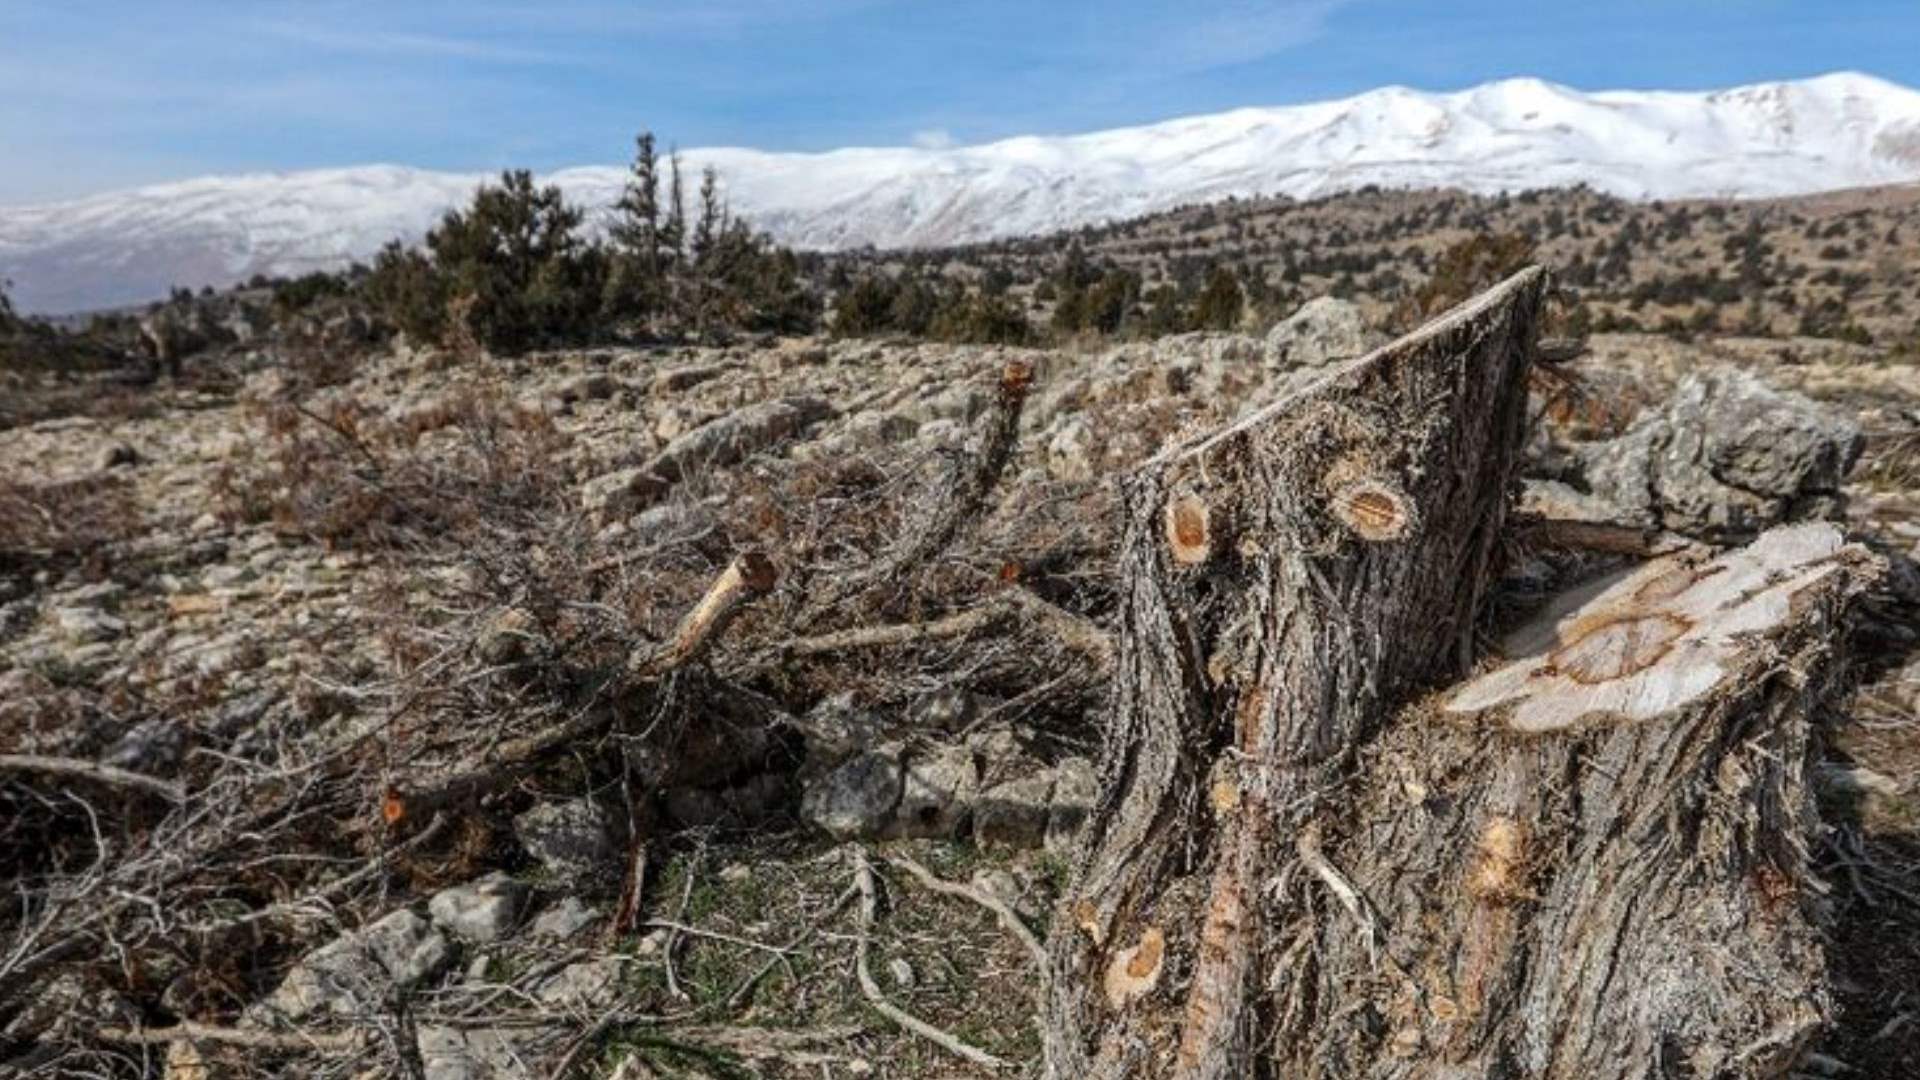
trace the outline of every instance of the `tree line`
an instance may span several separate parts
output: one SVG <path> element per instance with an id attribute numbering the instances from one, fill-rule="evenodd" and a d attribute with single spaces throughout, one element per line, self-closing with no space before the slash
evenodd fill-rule
<path id="1" fill-rule="evenodd" d="M 511 170 L 478 191 L 469 206 L 448 211 L 417 249 L 394 240 L 382 249 L 357 286 L 378 314 L 412 340 L 450 345 L 471 344 L 502 352 L 600 339 L 721 339 L 741 332 L 804 333 L 816 329 L 823 305 L 802 276 L 798 258 L 729 210 L 715 169 L 705 169 L 690 213 L 678 155 L 660 156 L 653 134 L 642 132 L 623 191 L 614 205 L 604 240 L 586 235 L 584 210 L 568 203 L 555 185 L 537 186 L 527 170 Z"/>

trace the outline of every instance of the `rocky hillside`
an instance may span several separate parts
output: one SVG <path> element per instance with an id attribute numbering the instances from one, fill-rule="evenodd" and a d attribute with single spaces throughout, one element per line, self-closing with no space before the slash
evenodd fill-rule
<path id="1" fill-rule="evenodd" d="M 1267 335 L 1191 334 L 1097 349 L 1031 350 L 808 339 L 717 348 L 606 349 L 454 363 L 426 351 L 319 369 L 236 348 L 144 389 L 66 396 L 59 415 L 0 432 L 0 877 L 17 902 L 0 911 L 0 1062 L 31 1075 L 427 1075 L 988 1075 L 1004 1062 L 1033 1071 L 1033 950 L 1063 872 L 1056 853 L 1100 792 L 1094 772 L 1114 647 L 1116 478 L 1166 444 L 1273 400 L 1381 339 L 1376 316 L 1332 301 Z M 1779 521 L 1832 516 L 1894 562 L 1853 643 L 1864 677 L 1820 750 L 1840 1022 L 1819 1048 L 1821 1068 L 1893 1077 L 1920 1059 L 1909 989 L 1920 975 L 1920 725 L 1920 377 L 1888 349 L 1823 340 L 1601 334 L 1582 358 L 1538 370 L 1522 509 L 1624 536 L 1736 543 Z M 1518 532 L 1496 608 L 1512 617 L 1623 557 Z"/>
<path id="2" fill-rule="evenodd" d="M 1044 326 L 1052 311 L 1064 267 L 1077 260 L 1098 273 L 1113 268 L 1136 275 L 1133 306 L 1122 321 L 1121 332 L 1152 332 L 1156 289 L 1190 300 L 1215 266 L 1232 268 L 1244 284 L 1247 326 L 1263 329 L 1310 298 L 1330 294 L 1351 300 L 1382 320 L 1434 273 L 1448 250 L 1476 236 L 1518 236 L 1569 290 L 1568 309 L 1590 328 L 1671 334 L 1843 337 L 1920 352 L 1920 279 L 1913 273 L 1920 247 L 1920 188 L 1906 186 L 1771 200 L 1631 201 L 1590 189 L 1541 190 L 1509 195 L 1370 189 L 1310 200 L 1242 199 L 1195 205 L 1114 224 L 992 244 L 849 259 L 898 271 L 905 268 L 983 283 L 1004 282 Z"/>

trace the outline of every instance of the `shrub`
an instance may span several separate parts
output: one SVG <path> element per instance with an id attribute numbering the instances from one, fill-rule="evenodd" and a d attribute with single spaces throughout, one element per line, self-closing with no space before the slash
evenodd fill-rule
<path id="1" fill-rule="evenodd" d="M 1239 327 L 1244 305 L 1244 296 L 1236 275 L 1229 268 L 1217 266 L 1209 273 L 1205 284 L 1196 298 L 1193 311 L 1193 328 L 1198 329 L 1226 331 Z"/>
<path id="2" fill-rule="evenodd" d="M 1534 261 L 1534 245 L 1528 237 L 1518 233 L 1491 234 L 1479 233 L 1442 251 L 1427 282 L 1396 306 L 1390 321 L 1397 329 L 1410 330 L 1505 279 Z M 1603 263 L 1602 274 L 1609 272 Z"/>

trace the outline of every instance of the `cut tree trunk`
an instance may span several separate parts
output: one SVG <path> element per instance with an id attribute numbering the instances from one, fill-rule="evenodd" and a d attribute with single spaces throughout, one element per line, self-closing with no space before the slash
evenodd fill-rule
<path id="1" fill-rule="evenodd" d="M 1825 689 L 1834 618 L 1866 566 L 1830 532 L 1759 550 L 1751 562 L 1715 571 L 1690 551 L 1635 585 L 1664 604 L 1658 613 L 1587 615 L 1541 658 L 1465 685 L 1447 707 L 1415 698 L 1466 673 L 1506 522 L 1544 277 L 1530 269 L 1404 339 L 1332 370 L 1314 385 L 1223 430 L 1160 455 L 1128 479 L 1114 708 L 1101 766 L 1101 798 L 1082 833 L 1051 939 L 1043 1024 L 1052 1076 L 1594 1076 L 1760 1074 L 1793 1054 L 1824 1016 L 1816 943 L 1805 914 L 1807 708 Z"/>

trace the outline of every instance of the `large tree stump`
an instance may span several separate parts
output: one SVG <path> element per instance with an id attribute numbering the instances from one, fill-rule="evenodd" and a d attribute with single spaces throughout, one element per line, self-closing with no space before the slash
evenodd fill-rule
<path id="1" fill-rule="evenodd" d="M 1795 1048 L 1823 1014 L 1815 944 L 1803 918 L 1806 704 L 1821 691 L 1830 617 L 1853 588 L 1861 558 L 1823 536 L 1768 550 L 1744 574 L 1788 573 L 1790 586 L 1727 616 L 1694 588 L 1719 574 L 1673 563 L 1635 585 L 1672 603 L 1646 618 L 1591 615 L 1549 653 L 1521 675 L 1495 673 L 1460 690 L 1453 709 L 1407 703 L 1467 670 L 1511 490 L 1543 276 L 1529 269 L 1403 340 L 1333 370 L 1305 391 L 1149 462 L 1125 484 L 1124 597 L 1101 798 L 1084 829 L 1052 935 L 1043 1027 L 1052 1076 L 1703 1076 L 1760 1069 Z M 1752 978 L 1800 977 L 1778 1002 L 1754 991 Z M 1596 692 L 1623 721 L 1599 722 L 1580 703 Z M 1611 697 L 1595 690 L 1614 670 L 1640 679 Z M 1752 942 L 1703 956 L 1737 931 Z M 1748 644 L 1723 648 L 1736 623 Z"/>

